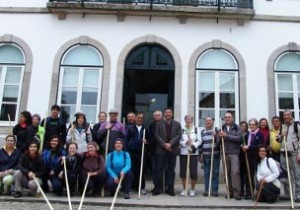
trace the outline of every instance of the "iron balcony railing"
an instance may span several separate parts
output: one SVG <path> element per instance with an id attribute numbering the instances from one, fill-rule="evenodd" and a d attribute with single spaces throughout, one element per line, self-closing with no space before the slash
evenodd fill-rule
<path id="1" fill-rule="evenodd" d="M 72 3 L 77 2 L 82 4 L 87 3 L 94 3 L 121 4 L 130 4 L 143 5 L 148 4 L 152 6 L 153 5 L 157 5 L 190 6 L 199 7 L 203 6 L 210 7 L 227 8 L 227 7 L 234 8 L 238 8 L 253 9 L 253 0 L 50 0 L 50 2 L 68 2 Z"/>

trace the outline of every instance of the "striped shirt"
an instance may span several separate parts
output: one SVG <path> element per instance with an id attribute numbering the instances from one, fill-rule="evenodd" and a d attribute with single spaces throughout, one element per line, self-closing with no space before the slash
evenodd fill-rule
<path id="1" fill-rule="evenodd" d="M 215 130 L 205 128 L 201 133 L 202 143 L 202 151 L 203 157 L 211 157 L 212 149 L 213 133 L 216 129 L 217 132 L 218 130 L 216 127 Z M 217 136 L 215 136 L 214 141 L 214 156 L 216 157 L 220 156 L 220 144 L 219 137 Z"/>

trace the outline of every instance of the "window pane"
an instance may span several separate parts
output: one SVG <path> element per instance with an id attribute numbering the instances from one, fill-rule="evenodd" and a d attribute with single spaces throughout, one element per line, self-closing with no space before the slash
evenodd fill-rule
<path id="1" fill-rule="evenodd" d="M 0 120 L 3 121 L 8 121 L 8 114 L 10 115 L 11 121 L 15 121 L 15 117 L 17 106 L 16 104 L 2 104 L 1 107 L 1 111 Z"/>
<path id="2" fill-rule="evenodd" d="M 220 93 L 220 108 L 235 108 L 235 93 Z"/>
<path id="3" fill-rule="evenodd" d="M 77 88 L 63 88 L 62 91 L 61 104 L 76 104 L 77 96 Z"/>
<path id="4" fill-rule="evenodd" d="M 84 74 L 83 85 L 86 86 L 93 87 L 97 87 L 98 85 L 99 74 L 99 70 L 84 70 Z"/>
<path id="5" fill-rule="evenodd" d="M 2 72 L 3 67 L 1 65 L 0 68 L 0 80 L 1 82 Z"/>
<path id="6" fill-rule="evenodd" d="M 8 83 L 19 84 L 21 79 L 21 67 L 9 67 L 8 65 L 7 70 L 5 81 L 5 83 Z"/>
<path id="7" fill-rule="evenodd" d="M 231 73 L 220 73 L 220 90 L 229 90 L 234 91 L 235 89 L 235 75 Z"/>
<path id="8" fill-rule="evenodd" d="M 17 102 L 18 100 L 18 96 L 19 86 L 6 86 L 8 85 L 4 86 L 3 97 L 3 101 L 8 102 Z"/>
<path id="9" fill-rule="evenodd" d="M 278 90 L 281 91 L 293 91 L 293 87 L 292 76 L 291 74 L 287 75 L 289 74 L 279 74 L 278 77 Z"/>
<path id="10" fill-rule="evenodd" d="M 81 109 L 86 115 L 87 122 L 90 123 L 94 124 L 96 119 L 95 119 L 97 115 L 97 112 L 96 107 L 86 107 L 82 106 Z"/>
<path id="11" fill-rule="evenodd" d="M 20 64 L 24 64 L 24 58 L 23 54 L 20 50 L 20 49 L 13 45 L 9 44 L 3 44 L 5 45 L 0 45 L 0 63 L 5 63 Z"/>
<path id="12" fill-rule="evenodd" d="M 299 93 L 300 90 L 300 75 L 297 75 L 297 89 Z"/>
<path id="13" fill-rule="evenodd" d="M 61 106 L 61 110 L 60 115 L 64 122 L 70 122 L 71 119 L 73 120 L 71 121 L 75 121 L 75 119 L 74 115 L 76 111 L 76 107 L 74 106 L 67 106 L 63 105 L 65 106 Z M 71 115 L 71 118 L 70 117 Z"/>
<path id="14" fill-rule="evenodd" d="M 208 117 L 212 117 L 214 120 L 215 116 L 215 111 L 213 109 L 209 110 L 204 110 L 200 109 L 199 112 L 199 127 L 204 127 L 205 125 L 205 118 Z"/>
<path id="15" fill-rule="evenodd" d="M 296 71 L 294 72 L 300 71 L 300 54 L 296 52 L 290 52 L 281 56 L 277 62 L 275 68 L 276 71 Z"/>
<path id="16" fill-rule="evenodd" d="M 63 86 L 76 86 L 78 85 L 79 69 L 80 68 L 66 68 L 64 69 L 63 80 Z"/>
<path id="17" fill-rule="evenodd" d="M 215 80 L 214 75 L 216 74 L 212 73 L 199 73 L 199 89 L 201 90 L 214 91 L 215 89 Z"/>
<path id="18" fill-rule="evenodd" d="M 209 50 L 204 52 L 200 57 L 197 62 L 196 66 L 197 68 L 208 69 L 237 69 L 237 65 L 234 59 L 230 54 L 223 50 L 217 49 L 212 49 L 214 50 Z"/>
<path id="19" fill-rule="evenodd" d="M 81 103 L 81 104 L 90 105 L 96 105 L 97 103 L 97 89 L 95 88 L 83 88 Z"/>
<path id="20" fill-rule="evenodd" d="M 293 94 L 291 93 L 279 93 L 279 109 L 294 109 L 293 100 Z"/>
<path id="21" fill-rule="evenodd" d="M 208 93 L 200 92 L 199 95 L 199 107 L 206 108 L 206 107 L 209 108 L 213 108 L 215 106 L 214 93 Z"/>

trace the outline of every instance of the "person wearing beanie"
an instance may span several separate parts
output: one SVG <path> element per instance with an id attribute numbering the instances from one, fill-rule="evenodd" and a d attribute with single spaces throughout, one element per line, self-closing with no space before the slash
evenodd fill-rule
<path id="1" fill-rule="evenodd" d="M 83 153 L 81 159 L 82 159 L 81 164 L 81 170 L 79 174 L 79 192 L 82 193 L 87 179 L 88 174 L 90 175 L 89 182 L 88 182 L 86 191 L 88 194 L 91 190 L 92 191 L 91 193 L 95 196 L 100 196 L 100 192 L 103 185 L 104 185 L 106 176 L 105 169 L 105 162 L 103 156 L 98 153 L 99 147 L 97 143 L 95 142 L 89 142 L 87 145 L 87 152 Z"/>
<path id="2" fill-rule="evenodd" d="M 16 146 L 21 152 L 25 152 L 30 142 L 34 140 L 35 132 L 32 126 L 32 120 L 31 113 L 27 111 L 24 111 L 20 113 L 19 121 L 18 124 L 14 126 L 13 130 L 13 134 L 17 137 L 17 141 Z"/>
<path id="3" fill-rule="evenodd" d="M 106 162 L 106 168 L 108 176 L 107 185 L 110 190 L 111 195 L 114 195 L 116 189 L 121 177 L 123 178 L 122 185 L 124 193 L 124 198 L 126 199 L 130 199 L 130 194 L 132 183 L 132 174 L 130 170 L 131 170 L 131 161 L 129 153 L 123 151 L 124 143 L 123 139 L 119 138 L 117 138 L 114 142 L 114 146 L 115 150 L 113 152 L 109 153 Z"/>
<path id="4" fill-rule="evenodd" d="M 87 144 L 92 141 L 92 135 L 91 131 L 90 124 L 86 122 L 86 116 L 84 113 L 80 112 L 79 112 L 75 114 L 76 119 L 74 123 L 73 122 L 67 133 L 66 142 L 68 143 L 72 142 L 76 142 L 78 146 L 78 151 L 76 151 L 80 154 L 81 153 L 87 152 Z"/>

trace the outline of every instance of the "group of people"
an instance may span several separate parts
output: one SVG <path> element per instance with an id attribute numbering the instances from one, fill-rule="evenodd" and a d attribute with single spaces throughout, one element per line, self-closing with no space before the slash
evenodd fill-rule
<path id="1" fill-rule="evenodd" d="M 295 122 L 292 116 L 292 112 L 288 110 L 284 112 L 282 125 L 279 117 L 272 117 L 272 129 L 269 128 L 268 120 L 264 118 L 259 120 L 253 119 L 235 124 L 232 113 L 227 112 L 224 117 L 224 123 L 221 128 L 214 126 L 214 119 L 210 117 L 205 117 L 205 126 L 201 128 L 194 125 L 192 114 L 185 116 L 183 125 L 173 119 L 173 111 L 170 107 L 163 111 L 155 111 L 151 122 L 147 127 L 144 122 L 144 114 L 131 112 L 127 114 L 127 123 L 121 123 L 118 119 L 118 110 L 111 109 L 109 113 L 101 112 L 98 116 L 99 122 L 92 126 L 87 122 L 85 114 L 80 112 L 75 114 L 75 121 L 70 123 L 68 129 L 63 121 L 59 116 L 60 108 L 57 104 L 51 107 L 51 115 L 42 120 L 38 114 L 31 115 L 28 111 L 21 112 L 18 123 L 13 129 L 13 133 L 6 136 L 4 145 L 0 152 L 0 194 L 10 194 L 13 188 L 15 198 L 22 197 L 23 188 L 28 188 L 30 195 L 36 195 L 38 183 L 42 186 L 43 191 L 49 192 L 49 181 L 55 194 L 61 195 L 66 184 L 65 179 L 67 175 L 71 196 L 77 190 L 81 194 L 88 179 L 86 192 L 99 196 L 101 189 L 107 190 L 113 195 L 120 181 L 125 198 L 129 200 L 131 191 L 141 189 L 142 194 L 146 194 L 144 171 L 146 165 L 150 165 L 153 184 L 152 195 L 158 195 L 164 192 L 171 196 L 175 196 L 175 169 L 178 154 L 180 165 L 180 178 L 182 179 L 183 189 L 180 195 L 188 195 L 188 183 L 191 183 L 189 196 L 195 196 L 195 188 L 198 176 L 198 166 L 200 161 L 203 165 L 204 173 L 204 189 L 203 196 L 211 195 L 217 197 L 219 193 L 219 172 L 221 160 L 223 164 L 225 182 L 227 187 L 227 197 L 238 200 L 255 198 L 255 191 L 261 191 L 257 200 L 272 203 L 276 201 L 280 193 L 281 181 L 285 178 L 284 191 L 286 198 L 290 198 L 290 190 L 294 191 L 294 202 L 300 202 L 300 150 L 299 146 L 300 128 L 299 122 Z M 288 189 L 290 180 L 293 189 Z M 287 161 L 290 165 L 287 172 Z M 288 179 L 288 173 L 293 177 Z M 67 171 L 63 169 L 65 163 Z"/>

